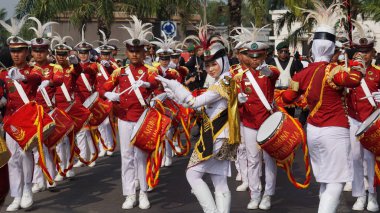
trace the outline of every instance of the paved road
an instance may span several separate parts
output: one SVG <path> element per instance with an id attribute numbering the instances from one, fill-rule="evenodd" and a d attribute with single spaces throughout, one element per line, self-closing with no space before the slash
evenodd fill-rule
<path id="1" fill-rule="evenodd" d="M 81 212 L 98 213 L 128 212 L 135 213 L 139 212 L 150 213 L 189 213 L 202 212 L 194 196 L 190 194 L 190 188 L 185 179 L 185 169 L 188 161 L 187 157 L 179 158 L 175 158 L 172 168 L 162 168 L 161 173 L 159 186 L 152 192 L 149 193 L 149 197 L 152 207 L 148 210 L 141 210 L 137 207 L 132 210 L 122 210 L 121 206 L 124 200 L 121 189 L 120 153 L 116 152 L 114 156 L 99 159 L 95 168 L 82 168 L 76 169 L 77 176 L 73 179 L 60 182 L 54 191 L 47 191 L 39 193 L 34 196 L 35 204 L 32 209 L 26 210 L 21 210 L 18 212 L 36 212 L 40 213 L 65 212 Z M 284 171 L 279 169 L 276 193 L 272 200 L 272 209 L 266 212 L 287 213 L 306 213 L 317 212 L 318 200 L 318 186 L 314 181 L 307 190 L 299 190 L 292 186 L 287 179 Z M 229 178 L 229 186 L 232 192 L 232 213 L 246 213 L 265 212 L 260 210 L 250 211 L 246 210 L 246 206 L 249 200 L 248 192 L 235 192 L 235 189 L 238 184 L 234 179 L 236 173 L 234 168 L 233 178 Z M 350 208 L 354 202 L 354 200 L 349 193 L 345 192 L 341 200 L 338 212 L 352 212 Z M 303 165 L 299 156 L 294 166 L 294 170 L 299 177 L 302 177 Z M 4 204 L 6 205 L 10 204 L 11 200 L 9 195 Z M 5 207 L 1 207 L 0 212 L 5 212 Z M 205 179 L 210 183 L 210 178 Z"/>

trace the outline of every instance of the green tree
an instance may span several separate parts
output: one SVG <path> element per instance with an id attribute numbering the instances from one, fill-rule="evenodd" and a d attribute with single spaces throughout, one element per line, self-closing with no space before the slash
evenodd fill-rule
<path id="1" fill-rule="evenodd" d="M 7 39 L 9 35 L 8 31 L 7 31 L 2 27 L 0 27 L 0 47 L 1 47 L 5 46 L 6 42 Z M 0 20 L 5 20 L 5 18 L 7 14 L 6 10 L 3 8 L 1 9 L 0 10 Z"/>

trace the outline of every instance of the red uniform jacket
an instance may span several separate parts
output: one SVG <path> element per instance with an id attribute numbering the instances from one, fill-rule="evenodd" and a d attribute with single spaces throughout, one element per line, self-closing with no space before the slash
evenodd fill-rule
<path id="1" fill-rule="evenodd" d="M 375 109 L 370 103 L 368 99 L 359 100 L 366 96 L 361 86 L 359 86 L 355 88 L 350 88 L 347 97 L 348 112 L 349 116 L 361 122 L 368 118 Z M 366 75 L 364 79 L 371 93 L 380 90 L 380 67 L 370 65 L 367 69 Z M 377 102 L 374 103 L 377 105 Z"/>
<path id="2" fill-rule="evenodd" d="M 85 75 L 89 83 L 92 90 L 94 90 L 94 87 L 98 70 L 97 69 L 97 63 L 93 62 L 87 62 L 83 63 L 79 63 L 82 69 L 82 71 Z M 76 82 L 76 86 L 74 92 L 75 95 L 75 99 L 81 103 L 84 103 L 87 98 L 92 94 L 87 88 L 80 74 Z"/>
<path id="3" fill-rule="evenodd" d="M 181 77 L 177 70 L 170 68 L 169 68 L 164 72 L 161 66 L 159 65 L 156 67 L 158 71 L 158 75 L 159 75 L 167 79 L 173 80 L 177 80 L 177 81 L 181 82 Z M 155 96 L 156 95 L 160 94 L 164 92 L 164 89 L 161 83 L 159 83 L 158 87 L 154 92 Z"/>
<path id="4" fill-rule="evenodd" d="M 288 89 L 282 94 L 282 98 L 285 103 L 290 103 L 298 98 L 298 96 L 305 93 L 308 105 L 310 109 L 310 114 L 308 118 L 308 123 L 318 127 L 322 127 L 335 126 L 348 128 L 349 126 L 347 115 L 347 108 L 344 95 L 344 87 L 357 87 L 360 83 L 362 77 L 361 73 L 355 70 L 345 71 L 343 67 L 325 62 L 310 63 L 309 66 L 302 71 L 294 75 L 290 87 L 293 89 Z M 310 89 L 308 90 L 309 85 L 310 85 Z"/>
<path id="5" fill-rule="evenodd" d="M 106 81 L 106 79 L 103 75 L 100 69 L 103 68 L 107 77 L 109 78 L 113 71 L 119 67 L 114 66 L 110 61 L 111 65 L 112 66 L 107 67 L 103 66 L 99 63 L 97 64 L 98 68 L 98 72 L 96 78 L 96 82 L 95 87 L 97 92 L 98 90 L 99 94 L 104 94 L 104 90 L 103 86 Z M 103 99 L 106 97 L 102 96 Z"/>
<path id="6" fill-rule="evenodd" d="M 61 86 L 63 82 L 63 71 L 61 66 L 60 65 L 50 64 L 46 64 L 48 65 L 40 66 L 35 66 L 36 69 L 40 69 L 40 71 L 42 74 L 42 81 L 45 80 L 49 80 L 52 84 L 53 82 L 53 86 L 49 86 L 45 87 L 46 91 L 48 94 L 50 101 L 52 101 L 52 99 L 55 93 L 56 89 L 56 87 Z M 50 109 L 47 105 L 47 104 L 42 95 L 41 92 L 37 92 L 36 97 L 36 102 L 44 107 L 44 109 L 47 113 Z"/>
<path id="7" fill-rule="evenodd" d="M 8 71 L 3 69 L 0 73 L 0 80 L 4 81 L 7 95 L 7 101 L 4 119 L 12 114 L 22 106 L 25 105 L 15 87 L 12 79 L 8 78 Z M 26 78 L 26 80 L 22 82 L 20 80 L 19 82 L 23 88 L 28 97 L 30 101 L 35 100 L 36 92 L 38 87 L 41 82 L 41 77 L 42 79 L 41 73 L 39 69 L 33 69 L 33 67 L 26 65 L 24 68 L 20 69 L 21 74 L 23 74 Z"/>
<path id="8" fill-rule="evenodd" d="M 120 68 L 114 71 L 108 80 L 103 84 L 104 92 L 108 91 L 112 91 L 116 86 L 119 86 L 119 90 L 123 91 L 130 87 L 131 85 L 125 70 L 129 67 L 136 81 L 143 73 L 145 73 L 141 80 L 150 83 L 150 87 L 149 89 L 141 87 L 139 89 L 144 99 L 148 99 L 154 89 L 158 87 L 158 82 L 155 78 L 157 75 L 157 70 L 153 67 L 141 64 L 136 66 L 130 65 L 126 67 Z M 120 96 L 120 107 L 124 110 L 123 113 L 118 113 L 118 118 L 127 121 L 136 122 L 140 117 L 144 111 L 144 107 L 140 103 L 134 91 L 130 93 L 126 92 Z M 102 96 L 105 94 L 101 94 Z"/>
<path id="9" fill-rule="evenodd" d="M 72 94 L 74 93 L 74 89 L 76 86 L 76 81 L 82 70 L 82 68 L 78 65 L 75 66 L 71 65 L 66 67 L 62 67 L 64 75 L 63 76 L 63 83 L 66 87 L 71 98 L 72 98 Z M 56 108 L 57 107 L 61 109 L 61 110 L 65 110 L 70 104 L 66 99 L 63 92 L 62 91 L 61 86 L 60 86 L 56 88 L 55 99 Z"/>
<path id="10" fill-rule="evenodd" d="M 178 80 L 180 83 L 184 83 L 184 82 L 186 78 L 189 73 L 189 69 L 187 67 L 183 66 L 178 66 L 176 69 L 178 72 L 180 76 Z"/>
<path id="11" fill-rule="evenodd" d="M 261 101 L 258 96 L 248 78 L 245 74 L 250 71 L 257 82 L 263 92 L 269 103 L 273 103 L 274 95 L 275 83 L 278 78 L 280 74 L 279 70 L 273 66 L 269 66 L 272 71 L 272 75 L 269 77 L 260 74 L 260 72 L 252 69 L 246 70 L 242 76 L 242 79 L 240 83 L 242 92 L 248 95 L 248 99 L 246 103 L 242 104 L 242 109 L 241 111 L 244 116 L 241 116 L 241 120 L 244 126 L 254 129 L 258 129 L 261 125 L 270 115 L 270 114 Z"/>

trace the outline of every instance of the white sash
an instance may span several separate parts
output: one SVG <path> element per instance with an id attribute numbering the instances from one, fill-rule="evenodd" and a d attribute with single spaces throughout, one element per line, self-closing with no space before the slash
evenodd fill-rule
<path id="1" fill-rule="evenodd" d="M 84 73 L 81 73 L 81 77 L 86 87 L 89 92 L 92 92 L 92 90 L 89 82 L 87 78 Z"/>
<path id="2" fill-rule="evenodd" d="M 290 72 L 291 66 L 293 62 L 294 58 L 292 56 L 290 59 L 285 70 L 282 67 L 277 57 L 274 57 L 275 62 L 277 67 L 280 72 L 280 75 L 277 81 L 275 86 L 278 87 L 285 87 L 289 86 L 289 80 L 291 79 L 291 75 Z"/>
<path id="3" fill-rule="evenodd" d="M 265 96 L 263 92 L 259 86 L 257 82 L 254 78 L 251 72 L 249 71 L 247 71 L 246 74 L 249 80 L 258 96 L 260 100 L 268 111 L 271 111 L 272 109 L 272 108 Z"/>
<path id="4" fill-rule="evenodd" d="M 104 69 L 103 65 L 99 64 L 98 63 L 98 67 L 102 75 L 105 79 L 106 80 L 110 79 L 109 78 L 105 70 Z"/>
<path id="5" fill-rule="evenodd" d="M 26 94 L 23 88 L 20 83 L 19 83 L 15 80 L 13 80 L 13 82 L 18 93 L 25 105 L 26 104 L 30 102 L 29 99 Z"/>
<path id="6" fill-rule="evenodd" d="M 363 79 L 365 78 L 361 79 L 361 86 L 365 94 L 365 95 L 372 106 L 376 108 L 376 104 L 372 96 L 367 84 L 366 83 L 365 79 Z"/>
<path id="7" fill-rule="evenodd" d="M 41 94 L 48 107 L 52 107 L 53 106 L 51 101 L 45 88 L 41 88 L 43 89 L 40 89 Z"/>
<path id="8" fill-rule="evenodd" d="M 66 85 L 65 87 L 65 83 L 62 83 L 61 88 L 62 91 L 67 101 L 67 102 L 71 102 L 71 98 L 68 91 Z"/>
<path id="9" fill-rule="evenodd" d="M 141 105 L 144 107 L 146 106 L 146 104 L 140 90 L 138 89 L 140 88 L 136 88 L 135 90 L 134 88 L 134 93 L 135 93 Z M 125 71 L 132 86 L 135 82 L 135 80 L 131 71 L 129 67 L 128 67 L 124 69 L 126 70 Z"/>

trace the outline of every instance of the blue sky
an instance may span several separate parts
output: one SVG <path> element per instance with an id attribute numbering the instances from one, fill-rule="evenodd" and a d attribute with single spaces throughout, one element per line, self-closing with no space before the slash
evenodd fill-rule
<path id="1" fill-rule="evenodd" d="M 7 13 L 7 18 L 8 18 L 14 15 L 15 7 L 19 1 L 20 0 L 0 0 L 0 3 L 1 7 L 6 9 Z"/>

